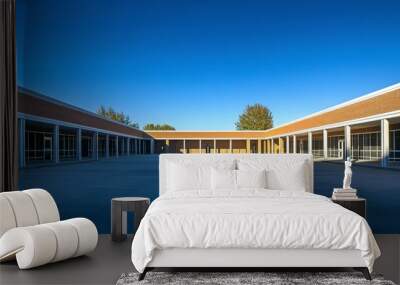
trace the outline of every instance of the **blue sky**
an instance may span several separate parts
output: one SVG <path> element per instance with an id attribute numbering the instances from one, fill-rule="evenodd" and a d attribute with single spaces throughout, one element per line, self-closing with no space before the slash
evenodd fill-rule
<path id="1" fill-rule="evenodd" d="M 100 104 L 109 105 L 128 114 L 142 126 L 146 123 L 169 123 L 182 130 L 231 130 L 246 104 L 261 103 L 269 107 L 274 115 L 275 126 L 400 81 L 400 1 L 230 1 L 150 0 L 144 1 L 116 0 L 59 0 L 18 0 L 17 6 L 18 83 L 23 86 L 89 110 L 95 111 Z"/>

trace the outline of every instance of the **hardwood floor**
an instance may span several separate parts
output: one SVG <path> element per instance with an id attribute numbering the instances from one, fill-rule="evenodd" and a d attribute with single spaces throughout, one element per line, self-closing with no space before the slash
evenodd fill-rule
<path id="1" fill-rule="evenodd" d="M 19 270 L 15 262 L 4 263 L 0 265 L 0 284 L 4 285 L 19 284 L 115 284 L 121 274 L 125 272 L 135 271 L 130 259 L 131 237 L 125 241 L 120 243 L 111 242 L 110 235 L 100 235 L 97 249 L 88 256 L 84 256 L 69 260 L 47 265 L 29 270 Z M 393 281 L 398 284 L 400 280 L 400 235 L 377 235 L 376 238 L 383 255 L 376 261 L 375 268 L 375 272 L 384 274 L 385 278 Z"/>

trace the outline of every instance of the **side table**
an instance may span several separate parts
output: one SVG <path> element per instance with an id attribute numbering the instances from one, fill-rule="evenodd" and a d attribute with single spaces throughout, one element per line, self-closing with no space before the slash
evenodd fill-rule
<path id="1" fill-rule="evenodd" d="M 121 197 L 117 198 L 113 198 L 111 201 L 111 231 L 112 241 L 122 241 L 126 239 L 127 235 L 127 212 L 129 211 L 134 213 L 134 232 L 136 232 L 141 220 L 144 216 L 150 204 L 150 199 L 142 197 Z"/>
<path id="2" fill-rule="evenodd" d="M 366 199 L 362 198 L 359 198 L 355 199 L 332 199 L 332 203 L 333 202 L 340 205 L 345 208 L 354 212 L 366 219 Z"/>

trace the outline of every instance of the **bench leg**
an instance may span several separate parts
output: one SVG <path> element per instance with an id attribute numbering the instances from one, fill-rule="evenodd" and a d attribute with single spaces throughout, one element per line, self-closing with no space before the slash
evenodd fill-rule
<path id="1" fill-rule="evenodd" d="M 370 273 L 367 267 L 356 267 L 358 268 L 353 268 L 356 270 L 362 272 L 366 280 L 372 280 Z"/>

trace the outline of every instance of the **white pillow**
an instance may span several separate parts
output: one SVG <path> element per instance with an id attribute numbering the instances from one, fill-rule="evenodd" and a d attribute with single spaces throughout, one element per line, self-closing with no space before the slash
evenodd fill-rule
<path id="1" fill-rule="evenodd" d="M 273 189 L 280 190 L 297 191 L 306 192 L 307 179 L 306 178 L 307 166 L 305 162 L 300 162 L 291 164 L 289 169 L 286 168 L 282 169 L 278 168 L 278 167 L 273 170 L 267 172 L 268 188 Z"/>
<path id="2" fill-rule="evenodd" d="M 167 180 L 166 178 L 167 191 L 203 190 L 211 190 L 211 168 L 222 169 L 235 169 L 236 161 L 224 161 L 226 160 L 218 161 L 204 161 L 178 160 L 176 161 L 170 161 L 167 165 Z"/>
<path id="3" fill-rule="evenodd" d="M 236 170 L 237 180 L 237 187 L 240 188 L 267 188 L 267 172 L 265 169 L 261 170 L 257 170 L 256 169 L 252 170 Z"/>
<path id="4" fill-rule="evenodd" d="M 207 170 L 203 167 L 188 167 L 184 165 L 175 163 L 169 163 L 168 170 L 168 189 L 172 191 L 177 191 L 192 190 L 196 189 L 207 188 L 202 186 L 203 179 L 201 177 L 205 175 Z"/>
<path id="5" fill-rule="evenodd" d="M 236 188 L 236 170 L 228 169 L 221 169 L 211 168 L 211 189 L 214 190 L 222 190 L 220 189 L 229 190 L 235 190 Z"/>
<path id="6" fill-rule="evenodd" d="M 267 173 L 267 188 L 274 190 L 301 191 L 305 193 L 308 183 L 307 175 L 309 171 L 308 166 L 304 158 L 274 155 L 274 157 L 269 157 L 257 159 L 247 160 L 244 159 L 238 160 L 238 170 L 257 170 L 266 169 Z"/>

